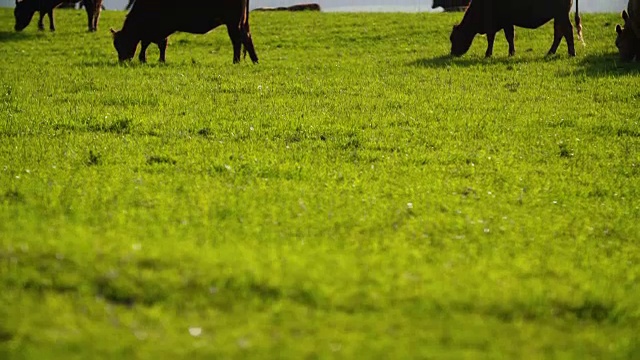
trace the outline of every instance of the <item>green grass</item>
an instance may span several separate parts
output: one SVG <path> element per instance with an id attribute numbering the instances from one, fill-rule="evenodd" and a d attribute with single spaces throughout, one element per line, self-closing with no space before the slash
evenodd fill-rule
<path id="1" fill-rule="evenodd" d="M 564 41 L 555 57 L 544 57 L 553 37 L 551 23 L 535 31 L 517 29 L 515 58 L 508 58 L 505 37 L 497 37 L 494 59 L 482 59 L 487 42 L 479 36 L 467 56 L 448 59 L 450 29 L 462 14 L 405 14 L 253 13 L 250 18 L 260 65 L 232 65 L 232 50 L 224 28 L 204 36 L 177 34 L 170 38 L 166 65 L 157 64 L 157 48 L 149 48 L 149 64 L 119 64 L 107 28 L 121 28 L 124 12 L 104 12 L 98 33 L 86 33 L 83 11 L 57 11 L 57 33 L 37 32 L 35 24 L 15 34 L 11 9 L 1 9 L 0 20 L 0 359 L 348 358 L 633 359 L 640 357 L 640 89 L 638 64 L 618 64 L 614 43 L 617 14 L 583 15 L 586 46 L 577 46 L 578 57 L 568 58 Z"/>

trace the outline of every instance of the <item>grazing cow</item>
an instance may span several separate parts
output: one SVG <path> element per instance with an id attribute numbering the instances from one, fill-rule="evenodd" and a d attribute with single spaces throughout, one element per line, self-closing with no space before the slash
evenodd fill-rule
<path id="1" fill-rule="evenodd" d="M 455 56 L 461 56 L 468 51 L 476 34 L 487 34 L 488 46 L 485 54 L 486 58 L 492 56 L 495 36 L 498 31 L 504 30 L 506 38 L 509 44 L 509 55 L 513 56 L 515 52 L 514 40 L 515 26 L 533 29 L 538 28 L 552 19 L 554 20 L 554 40 L 548 54 L 555 54 L 563 36 L 567 41 L 569 56 L 575 56 L 573 29 L 569 15 L 572 5 L 572 0 L 473 0 L 468 7 L 460 24 L 454 26 L 450 37 L 451 45 L 451 54 Z M 576 10 L 575 19 L 578 36 L 582 41 L 582 27 L 578 9 L 578 0 L 576 0 Z"/>
<path id="2" fill-rule="evenodd" d="M 432 7 L 434 9 L 440 7 L 441 7 L 446 11 L 450 11 L 461 10 L 468 6 L 470 2 L 470 0 L 433 0 Z"/>
<path id="3" fill-rule="evenodd" d="M 624 28 L 619 25 L 616 26 L 617 37 L 615 43 L 618 49 L 621 60 L 626 61 L 631 61 L 635 59 L 640 60 L 640 0 L 629 0 L 629 2 L 626 10 L 622 12 L 622 17 L 624 21 Z"/>
<path id="4" fill-rule="evenodd" d="M 28 26 L 32 18 L 37 10 L 40 14 L 38 25 L 38 30 L 44 30 L 44 26 L 43 19 L 46 13 L 49 19 L 50 30 L 55 32 L 55 26 L 54 22 L 53 9 L 64 3 L 75 3 L 79 1 L 83 1 L 87 13 L 88 21 L 88 27 L 89 31 L 95 31 L 97 30 L 100 13 L 102 9 L 102 0 L 16 0 L 16 6 L 14 10 L 14 16 L 16 21 L 15 26 L 15 31 L 21 31 Z"/>
<path id="5" fill-rule="evenodd" d="M 226 25 L 228 33 L 233 45 L 233 63 L 239 63 L 242 46 L 248 51 L 252 61 L 257 64 L 258 60 L 252 41 L 249 24 L 249 0 L 136 0 L 126 18 L 121 31 L 112 30 L 114 43 L 120 62 L 134 57 L 138 43 L 142 43 L 139 58 L 141 62 L 146 62 L 146 50 L 150 43 L 156 43 L 160 50 L 160 61 L 164 63 L 168 36 L 176 32 L 183 32 L 199 34 L 204 34 L 221 25 Z"/>

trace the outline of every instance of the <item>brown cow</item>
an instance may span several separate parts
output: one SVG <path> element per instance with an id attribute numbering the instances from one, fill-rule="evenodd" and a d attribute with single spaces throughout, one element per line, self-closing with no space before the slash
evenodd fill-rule
<path id="1" fill-rule="evenodd" d="M 16 6 L 14 10 L 14 15 L 16 22 L 14 27 L 16 31 L 21 31 L 28 26 L 32 18 L 37 10 L 40 14 L 38 25 L 38 30 L 44 30 L 43 18 L 46 14 L 49 19 L 50 30 L 55 32 L 55 26 L 54 22 L 53 9 L 64 3 L 77 3 L 81 0 L 16 0 Z M 98 26 L 99 19 L 102 8 L 102 0 L 82 0 L 86 10 L 88 19 L 88 27 L 89 31 L 96 31 Z"/>
<path id="2" fill-rule="evenodd" d="M 624 21 L 624 28 L 619 25 L 616 26 L 617 37 L 615 44 L 618 49 L 621 60 L 626 61 L 631 61 L 635 59 L 640 60 L 640 0 L 629 0 L 627 10 L 622 12 L 622 17 Z"/>
<path id="3" fill-rule="evenodd" d="M 251 58 L 254 63 L 258 62 L 251 36 L 249 24 L 249 0 L 183 0 L 179 1 L 171 0 L 136 0 L 126 18 L 123 27 L 120 31 L 111 30 L 114 38 L 114 44 L 120 61 L 131 59 L 135 54 L 138 43 L 142 43 L 139 58 L 141 62 L 146 62 L 146 50 L 150 43 L 156 43 L 160 50 L 160 61 L 164 63 L 168 36 L 178 31 L 199 34 L 204 34 L 221 25 L 226 25 L 228 33 L 233 45 L 233 63 L 239 63 L 242 46 L 248 51 Z"/>
<path id="4" fill-rule="evenodd" d="M 533 29 L 541 26 L 552 19 L 554 20 L 554 41 L 548 53 L 554 55 L 563 37 L 567 40 L 569 56 L 575 56 L 573 29 L 569 15 L 572 5 L 572 0 L 473 0 L 468 7 L 460 24 L 454 26 L 450 37 L 451 45 L 451 54 L 455 56 L 461 56 L 467 52 L 476 34 L 487 34 L 488 46 L 485 54 L 486 58 L 492 56 L 494 40 L 497 32 L 503 29 L 509 45 L 509 56 L 515 55 L 514 39 L 516 26 Z M 581 21 L 578 10 L 578 0 L 576 0 L 576 13 L 575 18 L 578 37 L 582 41 L 582 30 Z"/>

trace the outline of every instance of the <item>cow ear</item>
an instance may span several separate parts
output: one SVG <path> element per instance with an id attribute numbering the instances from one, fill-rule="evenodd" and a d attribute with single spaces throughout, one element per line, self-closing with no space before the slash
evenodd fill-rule
<path id="1" fill-rule="evenodd" d="M 618 24 L 616 27 L 616 32 L 621 35 L 622 33 L 622 27 Z"/>
<path id="2" fill-rule="evenodd" d="M 622 14 L 622 18 L 626 21 L 625 22 L 629 20 L 629 16 L 626 10 L 623 10 Z"/>

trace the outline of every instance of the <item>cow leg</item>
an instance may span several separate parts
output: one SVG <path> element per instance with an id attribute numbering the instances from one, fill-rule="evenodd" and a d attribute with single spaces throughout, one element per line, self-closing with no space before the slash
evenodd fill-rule
<path id="1" fill-rule="evenodd" d="M 40 31 L 44 31 L 44 25 L 43 21 L 45 14 L 46 13 L 40 12 L 38 24 L 38 30 Z M 50 23 L 51 25 L 51 22 Z"/>
<path id="2" fill-rule="evenodd" d="M 87 14 L 88 24 L 88 31 L 90 32 L 95 31 L 93 21 L 95 11 L 94 10 L 94 5 L 93 1 L 87 0 L 83 0 L 84 6 Z"/>
<path id="3" fill-rule="evenodd" d="M 233 45 L 233 63 L 239 63 L 240 59 L 242 44 L 242 38 L 239 30 L 235 25 L 228 24 L 227 27 L 228 33 Z"/>
<path id="4" fill-rule="evenodd" d="M 249 56 L 253 62 L 257 64 L 258 62 L 258 55 L 256 54 L 256 50 L 253 46 L 253 40 L 251 40 L 251 34 L 247 34 L 247 36 L 243 39 L 245 51 L 249 51 Z"/>
<path id="5" fill-rule="evenodd" d="M 573 28 L 573 24 L 572 26 L 568 13 L 566 19 L 566 20 L 563 21 L 561 26 L 562 26 L 564 34 L 565 39 L 567 43 L 569 56 L 576 56 L 575 45 L 574 41 Z"/>
<path id="6" fill-rule="evenodd" d="M 511 25 L 504 28 L 505 36 L 509 45 L 509 56 L 514 56 L 515 54 L 515 45 L 514 41 L 515 35 L 515 27 Z"/>
<path id="7" fill-rule="evenodd" d="M 139 55 L 139 61 L 143 63 L 146 63 L 146 51 L 149 45 L 150 45 L 150 41 L 146 40 L 142 40 L 141 43 L 141 47 Z"/>
<path id="8" fill-rule="evenodd" d="M 168 39 L 166 38 L 164 39 L 158 43 L 158 46 L 160 53 L 159 61 L 163 63 L 166 61 L 165 57 L 168 41 Z"/>
<path id="9" fill-rule="evenodd" d="M 53 10 L 52 8 L 47 14 L 49 20 L 50 30 L 51 31 L 55 31 L 54 17 Z"/>
<path id="10" fill-rule="evenodd" d="M 563 36 L 563 32 L 562 27 L 558 22 L 554 20 L 554 40 L 552 45 L 547 55 L 553 55 L 555 54 Z"/>
<path id="11" fill-rule="evenodd" d="M 492 56 L 494 43 L 496 34 L 495 32 L 487 32 L 487 38 L 488 44 L 487 49 L 485 53 L 485 58 L 488 58 Z"/>
<path id="12" fill-rule="evenodd" d="M 97 31 L 98 27 L 99 19 L 101 14 L 102 8 L 102 1 L 98 0 L 95 3 L 93 18 L 93 31 Z"/>
<path id="13" fill-rule="evenodd" d="M 252 40 L 248 25 L 247 26 L 246 31 L 242 31 L 242 40 L 245 50 L 245 57 L 248 50 L 251 59 L 253 63 L 258 63 L 258 59 Z"/>

